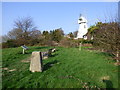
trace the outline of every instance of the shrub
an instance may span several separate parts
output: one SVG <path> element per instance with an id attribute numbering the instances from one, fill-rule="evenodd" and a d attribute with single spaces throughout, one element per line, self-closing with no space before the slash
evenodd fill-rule
<path id="1" fill-rule="evenodd" d="M 16 41 L 11 39 L 11 40 L 6 41 L 8 42 L 3 42 L 2 44 L 2 48 L 6 48 L 17 47 L 18 45 L 17 46 Z"/>
<path id="2" fill-rule="evenodd" d="M 77 43 L 75 41 L 68 38 L 64 38 L 60 41 L 59 46 L 68 47 L 77 47 Z"/>

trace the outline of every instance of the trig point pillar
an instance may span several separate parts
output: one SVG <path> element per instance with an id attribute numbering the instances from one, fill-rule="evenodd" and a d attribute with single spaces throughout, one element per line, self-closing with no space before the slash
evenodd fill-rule
<path id="1" fill-rule="evenodd" d="M 33 53 L 32 51 L 32 55 L 30 65 L 30 71 L 33 72 L 42 72 L 42 53 L 39 51 L 34 51 Z"/>

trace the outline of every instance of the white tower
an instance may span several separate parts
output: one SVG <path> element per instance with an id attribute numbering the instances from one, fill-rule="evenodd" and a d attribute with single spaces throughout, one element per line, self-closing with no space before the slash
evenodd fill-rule
<path id="1" fill-rule="evenodd" d="M 86 39 L 88 38 L 83 36 L 87 33 L 88 26 L 87 28 L 87 20 L 80 14 L 79 20 L 78 21 L 79 27 L 77 35 L 77 38 L 75 39 L 82 38 Z"/>

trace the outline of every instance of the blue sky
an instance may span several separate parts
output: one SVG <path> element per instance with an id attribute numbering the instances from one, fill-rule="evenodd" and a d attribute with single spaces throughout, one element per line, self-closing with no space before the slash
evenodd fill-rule
<path id="1" fill-rule="evenodd" d="M 64 30 L 65 34 L 68 34 L 69 32 L 73 32 L 77 30 L 79 26 L 78 22 L 77 24 L 78 17 L 79 19 L 79 14 L 82 13 L 88 20 L 88 26 L 95 24 L 98 20 L 98 19 L 101 21 L 105 21 L 105 19 L 110 19 L 107 17 L 113 16 L 117 13 L 118 3 L 116 2 L 3 2 L 2 5 L 2 31 L 3 35 L 7 34 L 14 26 L 14 22 L 16 19 L 25 17 L 29 16 L 33 18 L 34 23 L 38 30 L 42 31 L 45 30 L 49 30 L 47 31 L 53 30 L 58 28 L 62 28 Z"/>

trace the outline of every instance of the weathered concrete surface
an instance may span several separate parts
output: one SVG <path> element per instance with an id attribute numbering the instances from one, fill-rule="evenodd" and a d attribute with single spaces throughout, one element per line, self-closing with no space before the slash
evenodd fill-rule
<path id="1" fill-rule="evenodd" d="M 32 52 L 32 53 L 30 65 L 30 71 L 33 72 L 42 72 L 42 53 L 39 51 L 36 51 Z"/>

